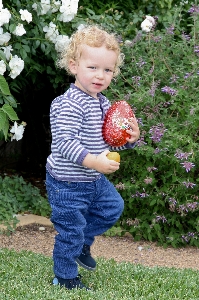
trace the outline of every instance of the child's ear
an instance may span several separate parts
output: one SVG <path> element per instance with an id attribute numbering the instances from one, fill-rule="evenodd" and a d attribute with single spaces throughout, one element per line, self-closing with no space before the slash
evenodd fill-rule
<path id="1" fill-rule="evenodd" d="M 73 60 L 71 59 L 69 62 L 69 66 L 70 72 L 74 75 L 76 75 L 77 71 L 77 63 Z"/>

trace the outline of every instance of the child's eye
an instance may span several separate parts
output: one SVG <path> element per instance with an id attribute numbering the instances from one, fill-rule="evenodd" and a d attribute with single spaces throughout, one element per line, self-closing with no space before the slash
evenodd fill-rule
<path id="1" fill-rule="evenodd" d="M 93 66 L 89 66 L 88 68 L 93 69 L 93 70 L 97 68 Z"/>
<path id="2" fill-rule="evenodd" d="M 113 72 L 113 71 L 109 69 L 105 69 L 105 72 L 109 73 L 107 72 Z"/>

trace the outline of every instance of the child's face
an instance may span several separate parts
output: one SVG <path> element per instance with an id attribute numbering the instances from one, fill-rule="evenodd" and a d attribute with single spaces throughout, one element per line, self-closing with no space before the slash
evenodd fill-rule
<path id="1" fill-rule="evenodd" d="M 78 62 L 71 60 L 70 65 L 70 71 L 74 74 L 76 78 L 75 85 L 88 94 L 97 99 L 97 93 L 101 92 L 107 88 L 110 84 L 113 77 L 114 72 L 117 59 L 117 54 L 112 50 L 108 50 L 105 46 L 97 47 L 91 47 L 87 45 L 82 45 L 82 52 Z"/>

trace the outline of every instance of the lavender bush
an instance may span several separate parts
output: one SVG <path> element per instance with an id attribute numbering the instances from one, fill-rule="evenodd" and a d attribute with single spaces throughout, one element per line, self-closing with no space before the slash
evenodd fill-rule
<path id="1" fill-rule="evenodd" d="M 199 197 L 198 192 L 199 154 L 198 136 L 199 126 L 199 106 L 198 102 L 199 90 L 199 6 L 193 5 L 187 12 L 187 28 L 181 27 L 181 19 L 175 17 L 182 13 L 183 5 L 175 8 L 173 12 L 173 17 L 167 27 L 161 31 L 157 30 L 158 18 L 154 16 L 151 23 L 149 15 L 142 24 L 142 31 L 138 29 L 136 37 L 123 42 L 123 51 L 125 55 L 125 62 L 120 76 L 107 93 L 108 97 L 113 100 L 124 99 L 130 103 L 140 124 L 141 134 L 137 147 L 131 152 L 121 152 L 122 160 L 120 172 L 110 176 L 125 200 L 125 209 L 120 222 L 123 232 L 129 231 L 137 241 L 143 238 L 150 241 L 155 241 L 164 246 L 171 245 L 175 247 L 189 244 L 199 246 Z"/>

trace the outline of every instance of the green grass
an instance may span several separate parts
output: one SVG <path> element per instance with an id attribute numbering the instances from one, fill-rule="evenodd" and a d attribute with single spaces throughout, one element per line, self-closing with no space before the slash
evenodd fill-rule
<path id="1" fill-rule="evenodd" d="M 199 299 L 199 272 L 189 269 L 164 268 L 160 267 L 151 268 L 138 265 L 134 265 L 130 263 L 117 263 L 113 260 L 97 259 L 98 267 L 95 272 L 89 272 L 81 268 L 80 273 L 83 277 L 83 283 L 93 289 L 93 292 L 82 290 L 75 290 L 69 291 L 63 288 L 61 289 L 57 286 L 52 286 L 51 281 L 53 277 L 53 273 L 52 268 L 53 264 L 52 259 L 43 255 L 37 254 L 27 251 L 23 251 L 18 253 L 13 250 L 4 249 L 0 249 L 0 300 L 79 300 L 85 300 L 89 299 L 96 300 L 134 300 L 132 299 L 141 300 L 141 299 L 148 300 L 169 300 L 177 299 L 181 300 L 186 299 Z"/>

